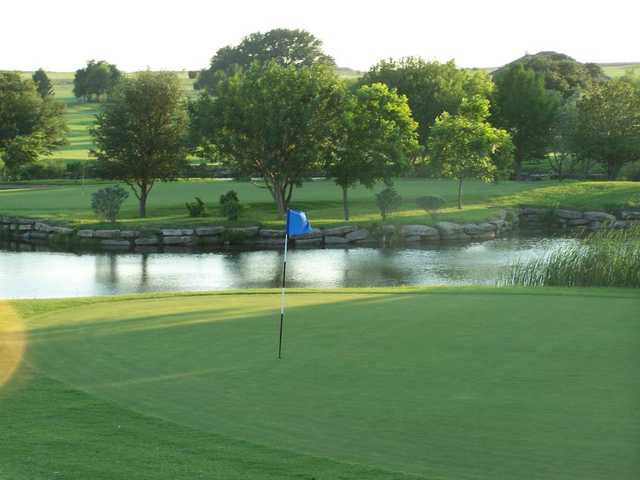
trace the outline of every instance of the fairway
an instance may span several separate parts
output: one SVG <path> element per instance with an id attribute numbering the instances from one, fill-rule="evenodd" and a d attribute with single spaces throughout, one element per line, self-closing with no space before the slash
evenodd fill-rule
<path id="1" fill-rule="evenodd" d="M 621 290 L 456 288 L 420 290 L 345 290 L 292 292 L 288 297 L 283 361 L 276 360 L 278 292 L 135 297 L 107 299 L 14 302 L 27 331 L 27 359 L 9 385 L 0 391 L 0 430 L 10 432 L 0 465 L 0 478 L 301 478 L 305 479 L 364 478 L 436 478 L 467 479 L 528 478 L 633 479 L 640 475 L 640 296 L 633 290 Z M 45 426 L 56 414 L 62 416 L 56 434 Z M 111 463 L 108 457 L 123 447 L 125 461 Z M 108 463 L 110 474 L 95 474 Z M 15 420 L 20 411 L 26 417 L 23 425 Z M 22 462 L 23 453 L 30 452 L 30 462 Z M 43 445 L 47 446 L 47 455 L 37 456 Z M 44 474 L 56 470 L 59 477 Z"/>

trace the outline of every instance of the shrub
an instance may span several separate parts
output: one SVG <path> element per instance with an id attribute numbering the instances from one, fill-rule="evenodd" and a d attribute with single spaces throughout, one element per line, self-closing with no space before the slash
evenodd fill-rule
<path id="1" fill-rule="evenodd" d="M 220 202 L 222 213 L 229 221 L 236 221 L 239 216 L 241 207 L 240 205 L 238 196 L 236 192 L 231 190 L 226 193 L 220 196 Z"/>
<path id="2" fill-rule="evenodd" d="M 388 214 L 395 210 L 399 208 L 402 202 L 401 196 L 393 188 L 389 187 L 376 194 L 375 200 L 376 204 L 380 211 L 383 220 L 386 220 Z"/>
<path id="3" fill-rule="evenodd" d="M 634 181 L 640 181 L 640 161 L 635 161 L 637 162 L 628 163 L 621 168 L 619 176 L 619 179 Z"/>
<path id="4" fill-rule="evenodd" d="M 424 210 L 428 213 L 433 217 L 435 217 L 438 210 L 444 206 L 445 201 L 442 197 L 436 196 L 424 196 L 416 198 L 416 203 L 417 207 Z"/>
<path id="5" fill-rule="evenodd" d="M 92 198 L 91 205 L 96 214 L 114 224 L 123 203 L 128 197 L 129 193 L 117 184 L 116 186 L 107 187 L 97 191 L 92 194 Z"/>
<path id="6" fill-rule="evenodd" d="M 184 203 L 189 213 L 190 217 L 202 217 L 206 215 L 206 205 L 199 197 L 195 197 L 195 201 L 190 203 L 190 202 Z"/>

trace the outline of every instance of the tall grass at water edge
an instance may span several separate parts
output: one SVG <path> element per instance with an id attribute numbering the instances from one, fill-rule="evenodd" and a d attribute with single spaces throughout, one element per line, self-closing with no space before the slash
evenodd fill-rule
<path id="1" fill-rule="evenodd" d="M 640 287 L 640 225 L 622 230 L 605 230 L 588 235 L 583 241 L 558 248 L 539 258 L 532 260 L 517 260 L 509 270 L 497 283 L 501 286 L 523 286 L 530 287 L 553 286 L 598 287 Z"/>

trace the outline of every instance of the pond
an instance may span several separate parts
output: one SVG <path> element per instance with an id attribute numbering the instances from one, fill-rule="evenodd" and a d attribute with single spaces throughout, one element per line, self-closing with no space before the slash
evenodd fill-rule
<path id="1" fill-rule="evenodd" d="M 280 287 L 282 251 L 229 251 L 209 253 L 153 254 L 83 254 L 0 250 L 0 298 L 40 298 L 86 296 L 169 291 L 200 291 L 251 288 Z M 402 285 L 454 285 L 477 284 L 493 285 L 513 261 L 538 257 L 575 240 L 564 238 L 506 238 L 465 245 L 394 249 L 358 248 L 342 249 L 289 250 L 287 270 L 287 286 L 313 288 L 397 286 Z"/>

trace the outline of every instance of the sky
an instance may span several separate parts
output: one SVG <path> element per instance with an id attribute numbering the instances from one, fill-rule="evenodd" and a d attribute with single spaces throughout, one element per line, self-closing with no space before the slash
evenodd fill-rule
<path id="1" fill-rule="evenodd" d="M 249 33 L 277 28 L 303 28 L 323 40 L 325 52 L 334 57 L 339 66 L 365 70 L 384 57 L 421 56 L 429 60 L 447 61 L 453 58 L 461 67 L 493 67 L 505 64 L 527 53 L 549 50 L 565 53 L 583 62 L 640 62 L 640 37 L 637 33 L 640 1 L 626 0 L 510 0 L 314 0 L 225 0 L 110 0 L 102 3 L 91 0 L 2 0 L 0 7 L 0 70 L 33 70 L 41 67 L 49 71 L 74 71 L 90 59 L 105 60 L 126 71 L 200 69 L 206 67 L 217 49 L 236 44 Z"/>

